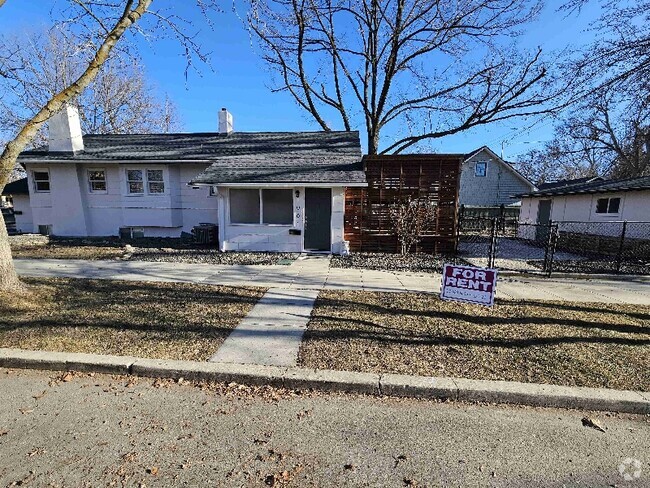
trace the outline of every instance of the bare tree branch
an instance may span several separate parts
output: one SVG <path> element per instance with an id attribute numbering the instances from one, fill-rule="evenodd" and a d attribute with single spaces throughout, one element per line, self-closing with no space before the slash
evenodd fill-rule
<path id="1" fill-rule="evenodd" d="M 539 50 L 528 57 L 519 57 L 507 46 L 519 28 L 535 16 L 541 4 L 533 0 L 473 0 L 452 4 L 438 0 L 273 0 L 269 1 L 253 0 L 247 23 L 263 49 L 263 58 L 278 76 L 277 89 L 288 93 L 324 129 L 329 130 L 333 110 L 345 130 L 363 125 L 368 136 L 368 154 L 403 151 L 423 141 L 459 132 L 476 126 L 510 118 L 547 113 L 562 103 L 559 88 L 553 88 Z M 403 130 L 396 140 L 381 144 L 381 133 L 391 124 Z M 408 124 L 414 127 L 414 132 L 403 133 Z"/>

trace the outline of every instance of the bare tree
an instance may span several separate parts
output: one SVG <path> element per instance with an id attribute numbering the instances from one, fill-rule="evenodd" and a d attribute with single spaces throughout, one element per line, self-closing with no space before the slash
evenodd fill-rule
<path id="1" fill-rule="evenodd" d="M 435 203 L 425 199 L 409 197 L 409 198 L 396 202 L 390 210 L 390 214 L 400 246 L 401 254 L 408 254 L 416 244 L 419 243 L 426 231 L 430 230 L 435 221 L 437 207 Z"/>
<path id="2" fill-rule="evenodd" d="M 520 163 L 519 169 L 527 176 L 538 182 L 587 176 L 603 176 L 615 178 L 642 176 L 650 174 L 650 91 L 645 96 L 640 92 L 631 96 L 623 95 L 608 88 L 588 98 L 581 104 L 572 108 L 571 114 L 563 119 L 555 128 L 553 138 L 540 149 L 533 150 L 519 157 Z"/>
<path id="3" fill-rule="evenodd" d="M 628 89 L 634 85 L 642 85 L 650 79 L 650 25 L 648 21 L 648 12 L 650 12 L 650 0 L 636 0 L 632 2 L 625 0 L 568 0 L 562 8 L 568 11 L 578 11 L 588 2 L 599 3 L 603 13 L 599 19 L 590 28 L 595 34 L 595 40 L 584 49 L 581 56 L 574 60 L 575 67 L 583 72 L 590 80 L 594 91 L 599 91 L 604 87 L 617 90 L 626 84 Z"/>
<path id="4" fill-rule="evenodd" d="M 511 41 L 519 28 L 536 16 L 541 3 L 527 0 L 468 0 L 460 2 L 446 2 L 442 0 L 254 0 L 249 19 L 250 28 L 261 45 L 264 60 L 278 76 L 276 90 L 288 92 L 323 130 L 332 130 L 331 120 L 338 119 L 345 130 L 364 125 L 368 140 L 368 154 L 400 152 L 425 141 L 457 133 L 478 126 L 514 117 L 539 114 L 558 104 L 559 91 L 552 87 L 539 50 L 527 56 L 519 55 Z M 398 129 L 399 137 L 382 145 L 381 132 L 391 124 Z"/>
<path id="5" fill-rule="evenodd" d="M 104 64 L 110 59 L 112 52 L 120 40 L 130 31 L 146 33 L 145 29 L 153 32 L 164 29 L 180 41 L 189 60 L 194 54 L 202 60 L 207 59 L 191 35 L 186 33 L 177 15 L 151 9 L 153 0 L 124 0 L 112 2 L 106 2 L 102 0 L 67 0 L 68 11 L 64 14 L 65 22 L 77 32 L 84 32 L 88 33 L 87 42 L 94 46 L 92 58 L 79 76 L 71 80 L 59 91 L 52 95 L 20 129 L 6 145 L 0 157 L 0 192 L 3 188 L 14 168 L 20 152 L 28 146 L 46 121 L 66 104 L 82 93 L 96 78 Z M 4 222 L 0 219 L 0 289 L 20 289 L 21 285 L 14 268 L 7 234 Z M 7 79 L 16 79 L 22 69 L 15 51 L 0 48 L 0 77 Z M 199 7 L 205 10 L 213 3 L 209 0 L 196 0 Z M 148 23 L 142 24 L 145 14 Z"/>
<path id="6" fill-rule="evenodd" d="M 57 26 L 48 32 L 2 39 L 4 45 L 16 53 L 13 63 L 22 67 L 11 79 L 0 79 L 0 133 L 14 134 L 52 97 L 80 75 L 85 69 L 94 50 L 91 44 Z M 137 56 L 115 51 L 113 56 L 103 64 L 96 77 L 85 90 L 71 100 L 79 110 L 83 133 L 87 134 L 168 132 L 181 129 L 175 106 L 166 97 L 161 99 L 145 77 L 143 69 Z M 43 127 L 35 137 L 31 145 L 38 146 L 46 143 L 46 135 Z"/>
<path id="7" fill-rule="evenodd" d="M 650 175 L 650 78 L 650 26 L 646 20 L 650 9 L 650 0 L 642 0 L 632 3 L 619 0 L 600 1 L 604 13 L 591 27 L 597 39 L 584 48 L 574 59 L 572 74 L 585 81 L 580 87 L 581 92 L 576 102 L 555 128 L 553 139 L 540 150 L 532 151 L 520 158 L 525 162 L 521 168 L 544 180 L 551 175 L 556 179 L 596 175 L 619 178 Z M 570 10 L 580 9 L 587 0 L 572 0 L 564 6 Z"/>

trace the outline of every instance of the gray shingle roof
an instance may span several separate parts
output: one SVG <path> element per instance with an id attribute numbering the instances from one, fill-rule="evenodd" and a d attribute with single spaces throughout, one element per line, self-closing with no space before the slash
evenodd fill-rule
<path id="1" fill-rule="evenodd" d="M 24 152 L 19 157 L 20 161 L 41 161 L 49 163 L 78 161 L 89 162 L 159 161 L 179 163 L 186 162 L 212 162 L 211 166 L 190 183 L 194 184 L 296 182 L 365 184 L 366 179 L 362 169 L 360 140 L 358 131 L 346 132 L 262 132 L 258 133 L 236 132 L 226 135 L 214 133 L 84 135 L 84 151 L 77 153 L 49 153 L 47 146 Z"/>
<path id="2" fill-rule="evenodd" d="M 574 184 L 567 186 L 544 189 L 520 195 L 521 197 L 534 196 L 569 195 L 576 194 L 599 193 L 627 191 L 644 190 L 650 189 L 650 175 L 644 177 L 628 178 L 624 179 L 604 181 L 600 180 L 596 181 L 590 181 L 583 183 Z"/>
<path id="3" fill-rule="evenodd" d="M 561 180 L 538 184 L 537 187 L 538 191 L 555 190 L 555 189 L 588 183 L 596 181 L 604 181 L 604 178 L 600 177 L 585 177 L 581 178 Z"/>

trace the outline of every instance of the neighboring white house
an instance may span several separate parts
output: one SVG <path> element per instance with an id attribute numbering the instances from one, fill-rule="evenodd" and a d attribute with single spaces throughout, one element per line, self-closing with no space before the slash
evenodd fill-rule
<path id="1" fill-rule="evenodd" d="M 503 205 L 518 205 L 520 200 L 516 195 L 532 191 L 536 188 L 533 183 L 520 174 L 511 164 L 503 160 L 488 147 L 484 146 L 466 155 L 461 170 L 459 197 L 459 204 L 469 206 L 486 206 L 493 207 Z"/>
<path id="2" fill-rule="evenodd" d="M 27 178 L 23 178 L 7 184 L 3 190 L 2 195 L 7 197 L 11 196 L 13 211 L 13 216 L 15 220 L 15 229 L 17 233 L 29 232 L 33 232 L 34 227 L 30 202 Z"/>
<path id="3" fill-rule="evenodd" d="M 544 224 L 551 220 L 555 222 L 577 222 L 600 223 L 629 221 L 634 222 L 650 222 L 650 176 L 642 177 L 606 181 L 601 178 L 594 178 L 577 180 L 548 185 L 541 185 L 539 190 L 521 195 L 522 201 L 520 216 L 520 222 L 540 223 Z M 606 235 L 609 227 L 614 232 L 619 232 L 618 227 L 604 225 L 600 227 L 592 224 L 590 233 Z M 627 236 L 633 237 L 635 227 L 631 226 Z M 639 235 L 638 237 L 648 237 L 648 235 Z"/>
<path id="4" fill-rule="evenodd" d="M 108 135 L 82 135 L 77 111 L 71 106 L 50 119 L 50 145 L 21 153 L 19 161 L 26 168 L 32 224 L 20 229 L 29 232 L 45 232 L 61 236 L 112 236 L 177 237 L 202 223 L 218 224 L 221 250 L 284 251 L 322 250 L 336 253 L 344 250 L 344 191 L 347 186 L 367 186 L 362 166 L 359 132 L 302 132 L 246 133 L 232 131 L 232 116 L 223 108 L 219 113 L 219 133 Z M 27 208 L 21 204 L 15 207 L 25 215 Z"/>

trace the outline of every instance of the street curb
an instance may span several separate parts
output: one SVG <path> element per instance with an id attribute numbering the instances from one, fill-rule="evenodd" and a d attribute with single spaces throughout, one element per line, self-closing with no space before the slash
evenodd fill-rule
<path id="1" fill-rule="evenodd" d="M 348 392 L 373 395 L 435 399 L 470 402 L 482 402 L 560 408 L 608 411 L 624 413 L 650 414 L 650 392 L 643 392 L 511 382 L 386 374 L 381 375 L 370 373 L 256 365 L 167 360 L 141 359 L 131 357 L 40 351 L 0 348 L 0 368 L 42 369 L 60 371 L 77 371 L 116 374 L 128 374 L 147 377 L 249 384 L 301 389 Z"/>

